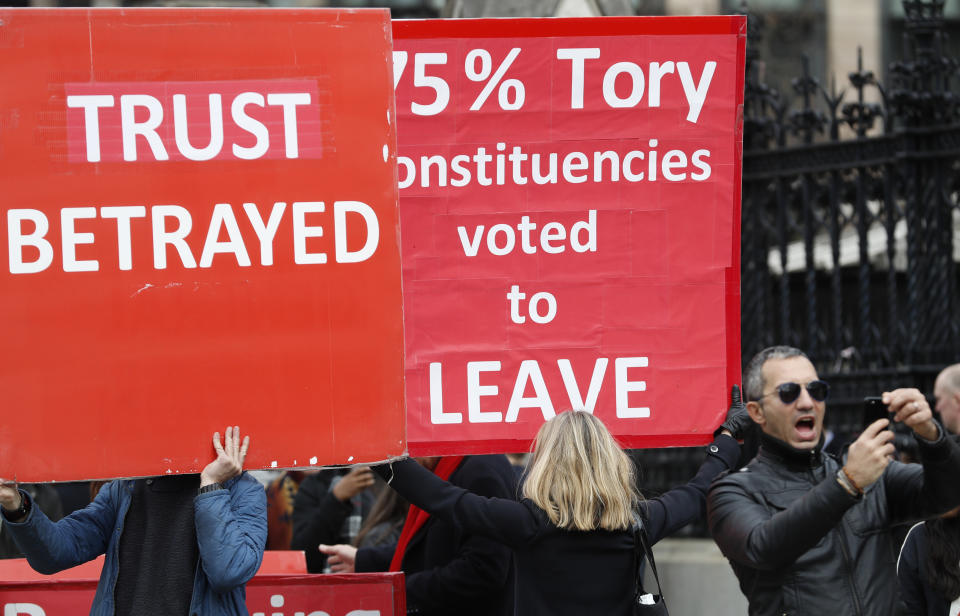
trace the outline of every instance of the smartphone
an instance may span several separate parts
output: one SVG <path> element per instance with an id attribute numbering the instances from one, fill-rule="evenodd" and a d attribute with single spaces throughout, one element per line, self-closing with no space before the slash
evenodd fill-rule
<path id="1" fill-rule="evenodd" d="M 866 427 L 880 419 L 890 419 L 890 414 L 887 406 L 882 402 L 882 398 L 877 396 L 869 396 L 864 398 L 863 405 L 863 421 L 862 425 Z"/>

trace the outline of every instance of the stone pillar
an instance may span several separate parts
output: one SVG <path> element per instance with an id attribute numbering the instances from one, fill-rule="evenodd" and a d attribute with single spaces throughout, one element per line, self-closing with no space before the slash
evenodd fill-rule
<path id="1" fill-rule="evenodd" d="M 594 17 L 602 15 L 599 7 L 594 0 L 560 0 L 560 1 L 554 16 L 559 17 Z"/>
<path id="2" fill-rule="evenodd" d="M 720 13 L 721 5 L 720 0 L 665 0 L 665 15 L 716 15 Z"/>
<path id="3" fill-rule="evenodd" d="M 877 79 L 882 79 L 884 71 L 882 66 L 883 58 L 883 8 L 880 0 L 861 0 L 856 2 L 829 0 L 825 3 L 827 24 L 827 81 L 821 85 L 829 89 L 831 76 L 836 79 L 837 91 L 849 85 L 848 74 L 857 70 L 857 48 L 862 46 L 864 70 L 873 71 Z M 880 98 L 879 93 L 875 88 L 868 88 L 865 92 L 868 102 L 879 102 Z"/>

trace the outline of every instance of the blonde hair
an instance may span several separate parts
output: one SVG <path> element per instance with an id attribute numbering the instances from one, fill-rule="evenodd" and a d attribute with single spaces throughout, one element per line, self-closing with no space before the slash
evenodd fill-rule
<path id="1" fill-rule="evenodd" d="M 636 487 L 634 467 L 602 422 L 591 414 L 583 411 L 567 411 L 557 415 L 542 425 L 535 439 L 533 455 L 523 487 L 523 496 L 544 510 L 552 523 L 562 529 L 586 531 L 599 529 L 612 530 L 626 530 L 634 524 L 633 513 L 641 497 Z"/>

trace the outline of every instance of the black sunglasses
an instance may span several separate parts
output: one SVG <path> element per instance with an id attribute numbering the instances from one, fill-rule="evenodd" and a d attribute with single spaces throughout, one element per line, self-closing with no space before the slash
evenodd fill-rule
<path id="1" fill-rule="evenodd" d="M 779 385 L 774 392 L 763 395 L 760 399 L 776 394 L 778 394 L 781 401 L 785 404 L 791 404 L 799 398 L 803 385 L 793 382 L 787 382 Z M 806 384 L 805 386 L 811 398 L 817 402 L 821 402 L 825 401 L 829 393 L 829 386 L 827 382 L 820 380 L 815 380 Z"/>

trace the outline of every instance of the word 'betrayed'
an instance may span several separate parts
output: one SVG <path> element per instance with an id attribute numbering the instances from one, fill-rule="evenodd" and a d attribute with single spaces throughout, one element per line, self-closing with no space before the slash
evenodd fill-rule
<path id="1" fill-rule="evenodd" d="M 213 208 L 199 260 L 195 258 L 187 241 L 193 228 L 193 213 L 180 205 L 156 205 L 151 207 L 149 219 L 153 269 L 167 269 L 168 249 L 173 249 L 184 268 L 211 268 L 216 254 L 231 254 L 239 266 L 251 267 L 251 259 L 233 205 L 219 202 Z M 98 245 L 116 246 L 115 258 L 120 271 L 133 269 L 134 220 L 148 217 L 146 206 L 66 207 L 60 210 L 60 245 L 63 272 L 88 272 L 101 270 L 98 259 L 80 259 L 77 254 L 77 246 L 97 244 L 96 230 L 112 237 Z M 37 209 L 11 209 L 7 211 L 9 271 L 14 274 L 31 274 L 44 271 L 54 262 L 54 243 L 47 237 L 50 226 L 47 215 Z M 336 263 L 355 263 L 366 261 L 375 253 L 379 243 L 379 224 L 375 211 L 367 204 L 357 201 L 336 201 L 333 205 L 334 254 Z M 325 238 L 324 225 L 308 224 L 307 215 L 325 214 L 326 208 L 323 201 L 293 202 L 290 210 L 294 264 L 300 265 L 326 264 L 326 252 L 308 250 L 307 238 Z M 243 211 L 249 224 L 246 236 L 255 235 L 259 244 L 260 266 L 273 266 L 276 235 L 287 210 L 285 202 L 275 202 L 266 221 L 254 203 L 243 203 Z M 367 235 L 362 246 L 347 246 L 347 226 L 362 223 Z M 78 231 L 78 224 L 86 225 L 86 231 Z M 97 246 L 88 246 L 92 252 Z"/>

